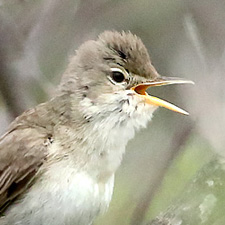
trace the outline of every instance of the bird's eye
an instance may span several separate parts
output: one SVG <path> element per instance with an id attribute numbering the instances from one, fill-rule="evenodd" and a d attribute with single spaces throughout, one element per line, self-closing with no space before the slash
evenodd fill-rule
<path id="1" fill-rule="evenodd" d="M 125 77 L 123 73 L 118 71 L 113 71 L 112 74 L 112 78 L 115 82 L 120 83 L 124 81 Z"/>
<path id="2" fill-rule="evenodd" d="M 117 84 L 122 83 L 126 80 L 126 76 L 129 76 L 126 74 L 127 72 L 122 70 L 118 68 L 111 68 L 111 73 L 110 77 L 109 77 L 112 83 Z"/>

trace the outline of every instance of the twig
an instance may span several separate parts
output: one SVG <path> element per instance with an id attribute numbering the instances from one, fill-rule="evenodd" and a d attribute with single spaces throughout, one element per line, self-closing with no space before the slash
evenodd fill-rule
<path id="1" fill-rule="evenodd" d="M 141 225 L 144 220 L 147 211 L 155 195 L 161 184 L 163 179 L 165 176 L 168 169 L 175 158 L 185 144 L 189 137 L 194 127 L 194 123 L 190 123 L 190 124 L 181 130 L 177 131 L 173 137 L 171 146 L 169 148 L 168 152 L 170 153 L 165 160 L 164 165 L 158 173 L 154 180 L 150 183 L 149 187 L 147 192 L 142 195 L 138 202 L 131 219 L 131 225 Z"/>

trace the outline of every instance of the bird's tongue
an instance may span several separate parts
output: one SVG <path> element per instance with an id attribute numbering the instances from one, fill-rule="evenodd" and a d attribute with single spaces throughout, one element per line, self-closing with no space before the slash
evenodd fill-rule
<path id="1" fill-rule="evenodd" d="M 161 78 L 163 80 L 158 81 L 150 82 L 143 83 L 135 86 L 130 89 L 134 90 L 137 95 L 145 99 L 145 102 L 152 105 L 159 106 L 163 107 L 168 109 L 185 115 L 189 115 L 189 113 L 182 109 L 166 101 L 153 96 L 148 95 L 146 92 L 147 88 L 155 86 L 160 86 L 172 84 L 193 83 L 192 81 L 170 78 L 165 78 L 167 79 Z"/>

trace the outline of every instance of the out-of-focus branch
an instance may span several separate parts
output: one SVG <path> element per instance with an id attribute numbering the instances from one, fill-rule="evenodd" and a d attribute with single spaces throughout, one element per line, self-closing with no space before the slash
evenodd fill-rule
<path id="1" fill-rule="evenodd" d="M 15 117 L 22 113 L 27 107 L 23 93 L 25 92 L 19 84 L 18 80 L 18 76 L 16 75 L 12 65 L 11 65 L 21 51 L 21 45 L 22 43 L 20 39 L 20 34 L 16 31 L 15 26 L 5 19 L 1 18 L 4 16 L 0 15 L 0 90 L 9 112 L 11 117 Z"/>
<path id="2" fill-rule="evenodd" d="M 159 188 L 165 175 L 168 170 L 168 169 L 175 158 L 185 144 L 189 137 L 194 127 L 194 123 L 190 123 L 190 124 L 176 132 L 172 140 L 172 143 L 168 150 L 169 153 L 167 157 L 165 157 L 164 162 L 165 160 L 164 165 L 161 169 L 156 175 L 154 180 L 151 180 L 151 182 L 149 186 L 148 191 L 141 196 L 133 213 L 131 220 L 131 225 L 139 225 L 143 223 L 146 213 L 155 195 L 155 194 Z"/>

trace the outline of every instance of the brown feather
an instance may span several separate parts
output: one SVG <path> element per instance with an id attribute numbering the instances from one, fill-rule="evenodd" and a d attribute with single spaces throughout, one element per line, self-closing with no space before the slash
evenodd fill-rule
<path id="1" fill-rule="evenodd" d="M 46 137 L 39 133 L 37 129 L 29 128 L 24 129 L 15 129 L 15 131 L 9 132 L 0 139 L 0 211 L 2 214 L 2 209 L 7 202 L 12 200 L 18 196 L 25 189 L 36 173 L 43 162 L 45 158 L 46 154 L 46 147 L 44 144 Z"/>

